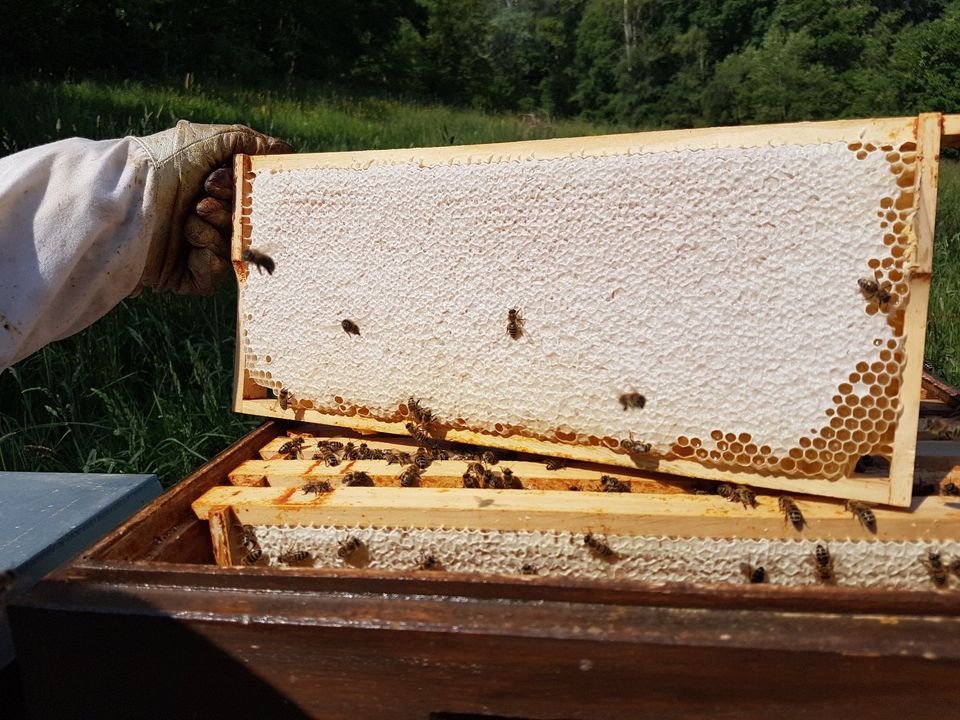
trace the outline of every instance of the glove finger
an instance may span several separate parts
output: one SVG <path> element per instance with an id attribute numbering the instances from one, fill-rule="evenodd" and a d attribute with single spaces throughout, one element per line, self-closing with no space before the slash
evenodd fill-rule
<path id="1" fill-rule="evenodd" d="M 227 233 L 231 230 L 232 224 L 232 218 L 230 204 L 221 200 L 211 197 L 205 197 L 196 204 L 195 212 L 200 219 L 212 226 L 219 231 Z"/>
<path id="2" fill-rule="evenodd" d="M 229 141 L 232 145 L 232 154 L 241 153 L 252 155 L 292 153 L 294 148 L 283 140 L 263 134 L 245 126 L 235 126 L 236 131 L 229 134 Z"/>
<path id="3" fill-rule="evenodd" d="M 176 289 L 176 293 L 183 294 L 205 296 L 212 295 L 216 289 L 232 268 L 232 264 L 205 248 L 192 248 L 187 259 L 187 270 Z"/>
<path id="4" fill-rule="evenodd" d="M 209 195 L 221 200 L 231 200 L 233 196 L 233 176 L 232 167 L 227 166 L 211 171 L 204 184 L 204 188 Z"/>
<path id="5" fill-rule="evenodd" d="M 190 245 L 194 248 L 209 250 L 218 256 L 230 260 L 230 245 L 227 239 L 214 227 L 196 215 L 191 213 L 187 218 L 184 227 L 184 235 Z"/>

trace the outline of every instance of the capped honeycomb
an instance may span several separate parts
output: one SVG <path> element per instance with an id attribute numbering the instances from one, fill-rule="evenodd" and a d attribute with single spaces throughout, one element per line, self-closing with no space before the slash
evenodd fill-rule
<path id="1" fill-rule="evenodd" d="M 243 179 L 242 244 L 270 254 L 277 266 L 272 275 L 239 265 L 242 360 L 248 377 L 277 395 L 285 388 L 292 408 L 404 424 L 411 395 L 433 410 L 441 428 L 472 431 L 488 438 L 522 437 L 575 446 L 602 447 L 631 457 L 642 443 L 647 459 L 688 460 L 720 470 L 801 478 L 850 476 L 862 455 L 890 457 L 902 405 L 905 334 L 917 198 L 917 144 L 859 137 L 854 141 L 644 150 L 639 134 L 620 150 L 536 158 L 536 153 L 474 156 L 464 163 L 362 156 L 352 164 L 302 163 L 248 171 Z M 523 324 L 511 327 L 511 309 Z"/>

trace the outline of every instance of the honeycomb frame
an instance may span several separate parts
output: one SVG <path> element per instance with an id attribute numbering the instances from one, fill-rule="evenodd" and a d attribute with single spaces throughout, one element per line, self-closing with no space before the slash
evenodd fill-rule
<path id="1" fill-rule="evenodd" d="M 680 131 L 444 148 L 285 156 L 237 157 L 235 168 L 237 195 L 233 257 L 241 291 L 239 300 L 235 411 L 267 416 L 291 418 L 364 430 L 405 433 L 410 411 L 402 397 L 390 411 L 371 409 L 339 393 L 326 400 L 299 397 L 284 411 L 274 397 L 282 380 L 249 368 L 247 327 L 252 317 L 244 308 L 243 288 L 249 274 L 241 254 L 257 240 L 251 214 L 254 180 L 258 173 L 317 167 L 363 169 L 385 164 L 415 164 L 421 168 L 447 164 L 480 164 L 522 159 L 585 158 L 685 150 L 793 145 L 808 146 L 843 141 L 858 160 L 881 154 L 895 177 L 899 195 L 877 198 L 876 215 L 889 253 L 883 258 L 871 258 L 863 270 L 892 296 L 882 303 L 865 296 L 864 313 L 884 316 L 894 336 L 885 341 L 873 363 L 861 361 L 837 387 L 832 407 L 826 409 L 823 425 L 778 451 L 747 433 L 728 428 L 708 428 L 699 433 L 679 432 L 671 444 L 645 456 L 626 451 L 617 437 L 560 426 L 545 431 L 511 423 L 479 424 L 458 417 L 443 428 L 446 439 L 583 460 L 638 467 L 680 475 L 905 506 L 910 500 L 933 229 L 941 116 L 932 114 L 919 117 Z M 860 455 L 882 455 L 890 461 L 888 474 L 858 475 L 853 470 Z"/>

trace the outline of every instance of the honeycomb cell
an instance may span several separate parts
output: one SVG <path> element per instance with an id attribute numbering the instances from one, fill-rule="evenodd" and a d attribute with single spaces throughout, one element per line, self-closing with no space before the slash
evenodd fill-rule
<path id="1" fill-rule="evenodd" d="M 860 150 L 864 146 L 859 142 L 854 142 L 849 144 L 848 145 L 848 150 L 855 152 Z"/>
<path id="2" fill-rule="evenodd" d="M 830 423 L 830 427 L 836 430 L 843 426 L 843 420 L 838 416 L 831 418 Z"/>
<path id="3" fill-rule="evenodd" d="M 846 451 L 846 443 L 850 438 L 851 434 L 849 429 L 844 427 L 837 430 L 836 439 L 844 443 L 843 448 Z"/>
<path id="4" fill-rule="evenodd" d="M 611 449 L 615 449 L 619 448 L 620 444 L 619 439 L 607 436 L 603 437 L 603 444 L 607 447 Z"/>
<path id="5" fill-rule="evenodd" d="M 771 455 L 772 451 L 771 447 L 767 445 L 765 445 L 760 447 L 760 453 L 767 456 Z"/>
<path id="6" fill-rule="evenodd" d="M 852 412 L 851 407 L 847 405 L 842 405 L 837 408 L 837 415 L 842 418 L 847 418 L 851 416 Z"/>
<path id="7" fill-rule="evenodd" d="M 818 437 L 813 440 L 813 447 L 818 450 L 821 451 L 825 450 L 827 446 L 827 442 L 823 437 Z"/>
<path id="8" fill-rule="evenodd" d="M 271 363 L 272 361 L 272 356 L 270 355 L 266 355 L 265 358 L 265 362 L 267 363 Z"/>
<path id="9" fill-rule="evenodd" d="M 870 258 L 867 263 L 869 268 L 875 270 L 879 269 L 881 265 L 881 260 L 874 258 Z"/>
<path id="10" fill-rule="evenodd" d="M 837 387 L 840 393 L 845 396 L 851 394 L 853 391 L 853 386 L 848 383 L 842 383 Z M 840 402 L 840 400 L 835 400 L 835 402 Z"/>
<path id="11" fill-rule="evenodd" d="M 834 476 L 839 475 L 841 470 L 840 466 L 836 463 L 828 463 L 824 465 L 823 470 L 824 474 L 828 476 Z"/>
<path id="12" fill-rule="evenodd" d="M 811 446 L 812 442 L 809 437 L 801 437 L 799 440 L 799 444 L 801 448 L 807 448 Z"/>
<path id="13" fill-rule="evenodd" d="M 344 399 L 340 396 L 334 396 L 334 403 L 338 405 L 343 405 L 344 403 Z"/>
<path id="14" fill-rule="evenodd" d="M 718 430 L 713 430 L 711 433 L 711 437 L 714 441 L 718 441 L 722 439 L 723 435 L 722 431 Z"/>
<path id="15" fill-rule="evenodd" d="M 895 235 L 888 233 L 883 237 L 884 244 L 890 246 L 896 243 L 897 239 Z"/>
<path id="16" fill-rule="evenodd" d="M 869 153 L 865 150 L 862 149 L 856 152 L 856 158 L 859 160 L 863 160 L 867 158 Z"/>
<path id="17" fill-rule="evenodd" d="M 827 426 L 820 430 L 820 434 L 823 438 L 828 439 L 832 438 L 834 434 L 834 431 L 832 427 Z"/>
<path id="18" fill-rule="evenodd" d="M 680 446 L 682 447 L 687 446 L 690 444 L 689 439 L 685 436 L 680 436 L 679 438 L 678 436 L 676 443 Z"/>
<path id="19" fill-rule="evenodd" d="M 746 454 L 741 454 L 736 456 L 736 462 L 740 465 L 746 465 L 750 464 L 751 457 Z"/>
<path id="20" fill-rule="evenodd" d="M 875 152 L 874 151 L 878 148 L 871 143 L 866 143 L 868 144 L 864 145 L 864 150 L 865 150 L 869 153 Z"/>
<path id="21" fill-rule="evenodd" d="M 780 462 L 780 467 L 784 472 L 789 473 L 793 471 L 796 467 L 796 461 L 790 458 L 783 458 Z"/>
<path id="22" fill-rule="evenodd" d="M 883 388 L 878 385 L 870 386 L 869 391 L 870 395 L 877 397 L 881 396 L 883 393 Z"/>
<path id="23" fill-rule="evenodd" d="M 803 456 L 803 450 L 799 448 L 791 448 L 788 452 L 789 457 L 799 461 Z"/>
<path id="24" fill-rule="evenodd" d="M 844 405 L 849 407 L 853 407 L 858 405 L 858 397 L 852 394 L 844 397 Z"/>
<path id="25" fill-rule="evenodd" d="M 865 384 L 872 384 L 876 382 L 877 378 L 875 374 L 871 372 L 862 374 L 862 382 Z"/>
<path id="26" fill-rule="evenodd" d="M 848 379 L 850 383 L 859 383 L 861 379 L 860 373 L 855 372 L 850 374 Z M 852 386 L 851 389 L 852 392 Z"/>
<path id="27" fill-rule="evenodd" d="M 743 445 L 738 442 L 732 442 L 729 447 L 731 453 L 737 454 L 743 452 Z"/>
<path id="28" fill-rule="evenodd" d="M 708 458 L 709 454 L 707 450 L 703 448 L 700 448 L 695 450 L 696 457 L 699 459 L 704 460 Z"/>
<path id="29" fill-rule="evenodd" d="M 898 282 L 902 280 L 904 276 L 901 271 L 897 269 L 892 269 L 889 274 L 889 279 L 893 282 Z"/>
<path id="30" fill-rule="evenodd" d="M 818 451 L 811 447 L 806 449 L 803 453 L 803 457 L 808 461 L 815 461 L 819 456 Z"/>
<path id="31" fill-rule="evenodd" d="M 853 408 L 853 418 L 857 419 L 858 421 L 864 419 L 867 415 L 867 409 L 860 405 Z"/>
<path id="32" fill-rule="evenodd" d="M 838 452 L 842 450 L 842 442 L 836 438 L 832 438 L 828 443 L 828 449 L 833 452 Z"/>
<path id="33" fill-rule="evenodd" d="M 694 448 L 681 446 L 674 444 L 672 448 L 673 453 L 680 457 L 688 457 L 694 454 L 695 451 Z"/>
<path id="34" fill-rule="evenodd" d="M 887 341 L 887 347 L 891 350 L 895 350 L 898 348 L 899 344 L 897 340 L 891 339 Z"/>
<path id="35" fill-rule="evenodd" d="M 899 149 L 901 153 L 911 153 L 910 158 L 907 162 L 914 162 L 915 156 L 911 154 L 916 152 L 917 147 L 915 142 L 909 141 L 905 141 L 900 145 Z"/>
<path id="36" fill-rule="evenodd" d="M 725 436 L 725 440 L 729 443 L 736 441 L 737 437 L 734 433 L 727 433 Z"/>
<path id="37" fill-rule="evenodd" d="M 888 152 L 886 155 L 886 160 L 891 163 L 895 163 L 900 161 L 900 154 L 896 152 Z M 891 202 L 890 198 L 884 198 L 881 202 L 881 206 L 885 206 L 884 204 L 885 200 L 888 203 L 887 207 Z"/>
<path id="38" fill-rule="evenodd" d="M 720 460 L 722 456 L 720 452 L 716 450 L 712 450 L 709 454 L 711 459 L 715 461 Z"/>
<path id="39" fill-rule="evenodd" d="M 754 444 L 750 443 L 750 444 L 745 445 L 744 450 L 747 453 L 751 455 L 756 455 L 758 451 L 758 447 Z"/>
<path id="40" fill-rule="evenodd" d="M 724 461 L 728 463 L 732 463 L 735 457 L 733 453 L 732 453 L 728 451 L 722 454 L 722 457 Z"/>

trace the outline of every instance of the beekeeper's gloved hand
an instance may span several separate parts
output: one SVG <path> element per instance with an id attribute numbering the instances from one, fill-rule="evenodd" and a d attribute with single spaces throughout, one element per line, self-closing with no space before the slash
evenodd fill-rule
<path id="1" fill-rule="evenodd" d="M 240 125 L 219 125 L 197 124 L 182 120 L 174 128 L 136 140 L 147 152 L 153 160 L 155 196 L 152 207 L 154 226 L 148 255 L 140 286 L 183 294 L 210 295 L 231 269 L 230 251 L 231 210 L 233 191 L 231 159 L 236 152 L 252 155 L 286 153 L 293 151 L 289 144 Z"/>

